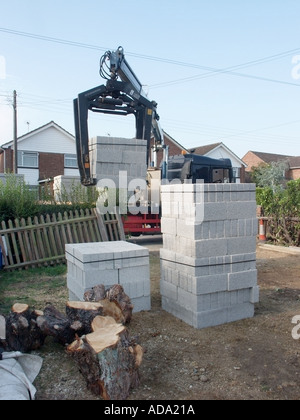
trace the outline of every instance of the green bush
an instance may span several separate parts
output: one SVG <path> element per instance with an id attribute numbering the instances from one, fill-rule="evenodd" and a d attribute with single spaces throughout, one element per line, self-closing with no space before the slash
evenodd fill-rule
<path id="1" fill-rule="evenodd" d="M 20 218 L 22 217 L 26 218 L 31 216 L 37 212 L 37 208 L 36 193 L 30 190 L 29 186 L 25 183 L 23 179 L 16 176 L 12 174 L 7 174 L 5 178 L 5 183 L 0 179 L 0 220 L 6 221 L 10 219 Z"/>
<path id="2" fill-rule="evenodd" d="M 268 225 L 268 234 L 270 239 L 277 243 L 300 246 L 300 180 L 288 182 L 286 189 L 278 188 L 275 190 L 269 187 L 257 189 L 257 203 L 263 207 L 264 215 L 270 218 Z"/>
<path id="3" fill-rule="evenodd" d="M 0 180 L 0 221 L 6 221 L 11 220 L 38 216 L 42 215 L 63 213 L 70 211 L 90 209 L 96 206 L 96 201 L 98 197 L 96 189 L 88 188 L 79 185 L 72 187 L 70 192 L 63 191 L 62 195 L 59 203 L 55 202 L 51 194 L 47 185 L 39 199 L 37 190 L 32 191 L 22 178 L 17 177 L 13 174 L 7 174 L 4 182 Z"/>

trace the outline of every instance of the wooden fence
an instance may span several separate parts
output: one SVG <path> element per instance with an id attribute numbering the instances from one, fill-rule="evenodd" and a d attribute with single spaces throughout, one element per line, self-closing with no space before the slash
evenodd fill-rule
<path id="1" fill-rule="evenodd" d="M 0 242 L 6 271 L 7 270 L 17 269 L 49 265 L 60 264 L 64 262 L 65 258 L 65 244 L 125 240 L 125 236 L 122 222 L 120 217 L 116 211 L 116 215 L 107 214 L 103 216 L 98 214 L 95 208 L 91 210 L 70 212 L 51 216 L 50 215 L 31 218 L 11 221 L 7 223 L 1 221 Z"/>

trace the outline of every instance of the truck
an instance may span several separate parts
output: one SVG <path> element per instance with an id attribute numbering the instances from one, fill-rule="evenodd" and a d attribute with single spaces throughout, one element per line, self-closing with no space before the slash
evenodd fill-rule
<path id="1" fill-rule="evenodd" d="M 147 150 L 146 159 L 148 171 L 145 175 L 149 189 L 153 191 L 151 184 L 153 179 L 163 182 L 172 182 L 176 179 L 183 183 L 188 182 L 196 183 L 198 179 L 208 183 L 230 183 L 234 182 L 232 166 L 230 159 L 212 159 L 194 154 L 185 154 L 169 157 L 168 147 L 164 142 L 164 136 L 157 110 L 158 105 L 156 101 L 151 101 L 143 90 L 143 86 L 125 58 L 123 46 L 114 51 L 108 51 L 100 58 L 100 76 L 105 79 L 106 83 L 79 94 L 74 101 L 74 116 L 76 145 L 78 165 L 82 184 L 87 187 L 97 185 L 98 180 L 91 170 L 91 160 L 89 142 L 89 133 L 88 122 L 89 112 L 120 116 L 134 115 L 136 124 L 136 138 L 143 140 L 147 143 Z M 160 212 L 142 212 L 132 215 L 129 211 L 127 216 L 123 218 L 125 233 L 135 236 L 143 234 L 155 234 L 160 233 Z M 158 153 L 164 153 L 161 165 L 157 167 Z"/>

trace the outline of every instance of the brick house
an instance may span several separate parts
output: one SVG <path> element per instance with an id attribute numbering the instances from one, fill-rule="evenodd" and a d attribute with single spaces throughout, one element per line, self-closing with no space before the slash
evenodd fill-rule
<path id="1" fill-rule="evenodd" d="M 246 169 L 246 176 L 247 180 L 250 180 L 250 175 L 253 168 L 257 167 L 262 164 L 268 164 L 280 162 L 286 162 L 289 168 L 286 173 L 286 180 L 295 180 L 300 179 L 300 156 L 297 157 L 293 156 L 276 154 L 259 152 L 254 151 L 250 151 L 243 157 L 243 161 L 249 166 Z"/>
<path id="2" fill-rule="evenodd" d="M 293 180 L 297 180 L 300 179 L 300 156 L 296 157 L 293 157 L 289 159 L 289 165 L 290 167 L 288 175 L 289 179 Z"/>
<path id="3" fill-rule="evenodd" d="M 180 154 L 184 152 L 188 153 L 188 150 L 168 134 L 164 131 L 163 130 L 164 137 L 164 141 L 165 145 L 169 147 L 169 156 L 175 156 Z M 159 167 L 163 159 L 163 153 L 159 151 L 158 157 L 158 161 L 157 163 L 158 167 Z M 154 146 L 154 138 L 152 138 L 151 143 L 151 148 Z M 150 150 L 150 157 L 151 155 L 151 149 Z"/>
<path id="4" fill-rule="evenodd" d="M 74 136 L 65 130 L 53 121 L 18 138 L 18 174 L 23 175 L 26 182 L 31 186 L 38 186 L 41 181 L 51 179 L 58 175 L 79 176 L 77 161 L 75 140 Z M 13 170 L 13 161 L 14 157 L 13 140 L 1 146 L 0 151 L 0 173 L 8 172 Z"/>

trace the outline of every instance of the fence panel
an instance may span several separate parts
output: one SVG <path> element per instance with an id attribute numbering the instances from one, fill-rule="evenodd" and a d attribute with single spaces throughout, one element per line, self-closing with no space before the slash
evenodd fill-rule
<path id="1" fill-rule="evenodd" d="M 4 262 L 4 269 L 10 270 L 63 263 L 65 260 L 65 244 L 70 243 L 82 243 L 125 240 L 125 236 L 122 222 L 119 215 L 99 215 L 95 209 L 83 211 L 84 210 L 55 215 L 50 215 L 31 218 L 11 221 L 7 223 L 1 221 L 0 241 Z"/>

